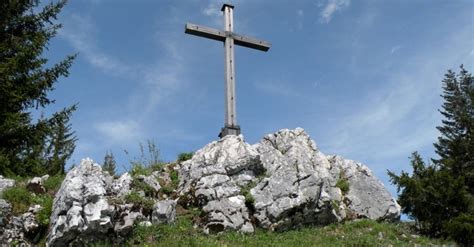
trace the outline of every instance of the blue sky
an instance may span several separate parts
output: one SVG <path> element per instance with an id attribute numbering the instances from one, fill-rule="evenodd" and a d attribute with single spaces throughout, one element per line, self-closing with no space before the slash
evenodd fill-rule
<path id="1" fill-rule="evenodd" d="M 386 170 L 409 170 L 409 154 L 417 149 L 426 159 L 434 156 L 432 144 L 438 136 L 435 126 L 440 125 L 441 81 L 447 69 L 456 69 L 463 63 L 469 71 L 474 72 L 474 2 L 469 0 L 444 1 L 440 0 L 359 1 L 349 0 L 268 1 L 234 0 L 234 32 L 270 41 L 273 47 L 267 53 L 240 47 L 236 47 L 237 118 L 247 142 L 255 143 L 263 136 L 283 128 L 303 127 L 325 154 L 336 154 L 365 163 L 394 192 L 388 181 Z M 51 42 L 46 56 L 52 62 L 60 61 L 66 54 L 79 53 L 68 78 L 61 78 L 50 95 L 57 102 L 45 111 L 50 113 L 70 104 L 80 103 L 72 119 L 72 125 L 78 136 L 77 148 L 69 165 L 88 156 L 101 163 L 107 150 L 113 152 L 121 170 L 129 166 L 129 160 L 139 156 L 139 142 L 153 141 L 158 145 L 163 161 L 175 160 L 177 153 L 196 150 L 216 139 L 224 119 L 224 84 L 223 45 L 218 42 L 184 34 L 184 23 L 189 22 L 222 29 L 221 1 L 205 0 L 174 1 L 168 0 L 85 0 L 69 2 L 58 19 L 65 26 Z"/>

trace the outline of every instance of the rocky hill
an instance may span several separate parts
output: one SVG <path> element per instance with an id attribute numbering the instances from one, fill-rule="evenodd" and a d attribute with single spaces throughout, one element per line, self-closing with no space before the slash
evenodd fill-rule
<path id="1" fill-rule="evenodd" d="M 323 154 L 302 128 L 291 130 L 285 129 L 264 137 L 259 143 L 252 145 L 245 142 L 242 136 L 227 136 L 200 149 L 188 160 L 142 170 L 133 170 L 115 179 L 89 159 L 82 160 L 80 165 L 69 171 L 54 197 L 47 235 L 46 244 L 50 246 L 81 245 L 97 241 L 112 243 L 124 243 L 136 226 L 145 227 L 173 223 L 180 212 L 196 208 L 199 212 L 192 220 L 194 225 L 206 233 L 215 233 L 229 230 L 250 233 L 259 228 L 269 231 L 284 231 L 308 225 L 327 225 L 332 223 L 364 218 L 376 220 L 397 221 L 400 216 L 400 207 L 366 165 L 337 156 Z M 44 230 L 38 229 L 37 218 L 34 208 L 19 215 L 13 215 L 9 201 L 0 200 L 0 244 L 24 243 L 29 244 L 38 240 L 38 236 L 44 234 Z M 41 193 L 43 180 L 37 178 L 27 184 L 36 193 Z M 12 181 L 0 177 L 0 191 L 12 186 Z"/>

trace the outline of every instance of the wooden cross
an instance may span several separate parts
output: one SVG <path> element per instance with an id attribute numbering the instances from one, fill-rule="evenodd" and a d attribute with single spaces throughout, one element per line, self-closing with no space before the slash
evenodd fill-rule
<path id="1" fill-rule="evenodd" d="M 239 135 L 241 131 L 240 127 L 237 123 L 236 108 L 235 85 L 235 75 L 234 66 L 235 62 L 234 57 L 234 44 L 245 47 L 264 51 L 268 51 L 270 47 L 270 43 L 241 35 L 237 34 L 233 32 L 233 6 L 229 4 L 223 4 L 221 11 L 224 11 L 224 31 L 189 23 L 186 24 L 185 29 L 185 33 L 224 42 L 225 52 L 225 124 L 220 133 L 219 136 L 221 138 L 227 135 Z"/>

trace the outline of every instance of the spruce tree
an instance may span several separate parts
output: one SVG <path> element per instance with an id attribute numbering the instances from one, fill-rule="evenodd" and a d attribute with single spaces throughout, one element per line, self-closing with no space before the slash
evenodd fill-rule
<path id="1" fill-rule="evenodd" d="M 449 170 L 454 177 L 462 177 L 466 180 L 466 184 L 471 194 L 474 194 L 474 91 L 473 76 L 461 66 L 461 70 L 457 78 L 453 71 L 449 70 L 443 82 L 443 92 L 444 103 L 440 112 L 444 117 L 442 126 L 437 127 L 441 134 L 437 143 L 434 144 L 436 152 L 440 157 L 439 159 L 433 159 L 433 162 L 444 169 Z"/>
<path id="2" fill-rule="evenodd" d="M 112 152 L 108 153 L 107 151 L 106 154 L 104 158 L 104 162 L 102 166 L 102 168 L 103 170 L 108 172 L 111 176 L 115 176 L 116 164 L 116 162 Z"/>
<path id="3" fill-rule="evenodd" d="M 68 76 L 68 71 L 74 60 L 75 56 L 68 56 L 63 60 L 49 67 L 45 66 L 48 61 L 43 55 L 43 51 L 48 48 L 49 40 L 54 37 L 61 26 L 55 22 L 56 18 L 66 1 L 51 3 L 39 10 L 39 1 L 29 0 L 8 0 L 0 2 L 1 13 L 0 18 L 0 175 L 13 175 L 30 176 L 43 174 L 49 172 L 53 174 L 64 171 L 64 162 L 71 154 L 74 149 L 75 136 L 68 123 L 71 113 L 75 110 L 75 106 L 68 107 L 48 118 L 33 119 L 32 112 L 40 110 L 53 103 L 53 99 L 48 98 L 47 93 L 54 89 L 54 85 L 60 77 Z"/>
<path id="4" fill-rule="evenodd" d="M 399 176 L 389 171 L 392 183 L 396 185 L 399 193 L 399 202 L 404 213 L 415 219 L 419 228 L 422 232 L 431 236 L 438 236 L 451 237 L 463 245 L 470 246 L 474 244 L 474 205 L 473 194 L 474 186 L 473 181 L 474 163 L 474 93 L 473 76 L 461 66 L 460 72 L 457 76 L 453 71 L 449 70 L 442 82 L 444 102 L 440 111 L 443 117 L 442 125 L 437 128 L 441 134 L 434 146 L 439 159 L 432 159 L 432 164 L 426 164 L 416 152 L 411 156 L 411 165 L 414 171 L 411 175 L 403 171 Z"/>

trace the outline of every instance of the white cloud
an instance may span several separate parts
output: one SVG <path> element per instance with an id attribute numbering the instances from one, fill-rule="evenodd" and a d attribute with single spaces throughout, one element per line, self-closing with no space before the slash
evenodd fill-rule
<path id="1" fill-rule="evenodd" d="M 136 121 L 130 120 L 127 121 L 120 120 L 116 121 L 99 122 L 94 126 L 99 133 L 106 138 L 106 142 L 113 143 L 126 143 L 135 142 L 139 140 L 142 136 L 139 125 Z"/>
<path id="2" fill-rule="evenodd" d="M 303 29 L 303 25 L 304 11 L 302 9 L 298 9 L 300 10 L 297 10 L 297 27 L 296 25 L 297 30 L 301 30 Z"/>
<path id="3" fill-rule="evenodd" d="M 450 68 L 454 69 L 462 63 L 466 63 L 465 56 L 460 56 L 459 50 L 470 46 L 469 39 L 470 31 L 468 26 L 446 37 L 442 46 L 434 52 L 430 49 L 421 50 L 405 58 L 400 66 L 399 72 L 388 73 L 379 89 L 372 90 L 365 95 L 361 95 L 359 100 L 360 104 L 349 107 L 352 111 L 347 115 L 342 117 L 335 123 L 331 124 L 323 142 L 331 152 L 343 154 L 356 159 L 374 159 L 378 160 L 394 158 L 404 155 L 408 156 L 413 151 L 429 147 L 435 142 L 439 132 L 434 128 L 439 125 L 441 117 L 437 110 L 441 103 L 441 81 L 446 70 Z"/>
<path id="4" fill-rule="evenodd" d="M 212 23 L 218 27 L 224 26 L 223 25 L 223 19 L 221 10 L 219 5 L 215 3 L 210 3 L 207 7 L 202 10 L 201 13 L 207 16 L 212 19 Z"/>
<path id="5" fill-rule="evenodd" d="M 107 73 L 111 73 L 117 75 L 132 74 L 134 69 L 120 61 L 120 60 L 102 52 L 95 44 L 94 36 L 97 31 L 91 20 L 86 17 L 73 14 L 69 19 L 65 19 L 65 23 L 63 28 L 59 30 L 59 36 L 66 40 L 78 51 L 80 56 L 82 56 L 93 66 Z"/>
<path id="6" fill-rule="evenodd" d="M 391 49 L 390 54 L 393 54 L 398 51 L 401 47 L 400 45 L 395 45 L 397 46 L 393 46 Z"/>
<path id="7" fill-rule="evenodd" d="M 303 17 L 304 15 L 304 11 L 301 9 L 300 8 L 297 12 L 297 14 L 299 17 Z"/>
<path id="8" fill-rule="evenodd" d="M 350 2 L 350 0 L 328 0 L 324 6 L 323 9 L 320 14 L 321 22 L 325 23 L 329 23 L 331 20 L 335 12 L 349 6 Z"/>

